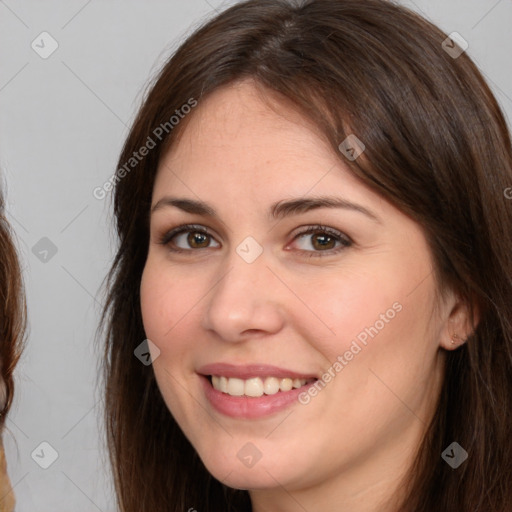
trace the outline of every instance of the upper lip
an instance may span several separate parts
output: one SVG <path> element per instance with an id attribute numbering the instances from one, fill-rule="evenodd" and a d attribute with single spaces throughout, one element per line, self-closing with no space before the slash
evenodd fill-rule
<path id="1" fill-rule="evenodd" d="M 218 376 L 222 376 L 230 378 L 237 378 L 245 380 L 250 378 L 259 377 L 293 378 L 302 379 L 316 379 L 316 375 L 309 373 L 301 373 L 271 365 L 261 364 L 236 365 L 225 363 L 211 363 L 198 368 L 197 373 L 207 376 L 211 375 Z"/>

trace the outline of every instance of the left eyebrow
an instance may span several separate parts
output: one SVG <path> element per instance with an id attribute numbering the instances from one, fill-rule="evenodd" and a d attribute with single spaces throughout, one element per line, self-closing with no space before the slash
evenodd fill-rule
<path id="1" fill-rule="evenodd" d="M 315 209 L 324 208 L 340 208 L 354 211 L 365 215 L 375 222 L 382 224 L 381 220 L 375 213 L 363 206 L 343 198 L 328 196 L 321 196 L 317 197 L 308 197 L 276 202 L 271 205 L 269 212 L 269 216 L 274 219 L 281 219 L 288 216 L 302 214 Z M 151 213 L 164 207 L 168 206 L 175 207 L 189 213 L 212 217 L 218 217 L 218 215 L 213 207 L 204 202 L 186 198 L 179 198 L 166 196 L 158 201 L 151 209 Z"/>
<path id="2" fill-rule="evenodd" d="M 355 211 L 365 215 L 377 223 L 382 224 L 381 219 L 374 213 L 362 205 L 355 203 L 343 198 L 328 196 L 321 196 L 319 197 L 310 197 L 297 199 L 286 201 L 280 201 L 272 205 L 270 213 L 273 218 L 278 219 L 291 215 L 301 214 L 319 208 L 340 208 Z"/>

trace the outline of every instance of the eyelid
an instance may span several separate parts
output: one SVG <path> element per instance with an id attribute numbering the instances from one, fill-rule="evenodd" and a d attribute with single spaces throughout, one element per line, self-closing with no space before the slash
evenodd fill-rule
<path id="1" fill-rule="evenodd" d="M 300 231 L 296 232 L 293 236 L 294 239 L 301 235 L 320 232 L 324 232 L 337 238 L 344 239 L 348 242 L 353 242 L 350 237 L 341 231 L 331 227 L 324 225 L 318 224 L 308 226 Z"/>

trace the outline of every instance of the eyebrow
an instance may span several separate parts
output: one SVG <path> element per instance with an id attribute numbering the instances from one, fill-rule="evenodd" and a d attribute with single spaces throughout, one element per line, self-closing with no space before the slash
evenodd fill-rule
<path id="1" fill-rule="evenodd" d="M 328 196 L 316 196 L 314 197 L 301 198 L 279 201 L 272 204 L 269 210 L 269 217 L 278 220 L 293 215 L 302 214 L 320 208 L 340 208 L 354 211 L 363 214 L 379 224 L 383 223 L 375 213 L 363 206 L 343 198 Z M 212 217 L 218 217 L 217 213 L 211 206 L 204 202 L 185 198 L 179 198 L 167 196 L 161 199 L 152 207 L 151 212 L 152 213 L 165 207 L 175 207 L 189 213 Z"/>

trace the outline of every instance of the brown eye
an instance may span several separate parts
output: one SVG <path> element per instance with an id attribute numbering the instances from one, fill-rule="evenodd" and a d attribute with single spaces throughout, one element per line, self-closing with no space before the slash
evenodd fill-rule
<path id="1" fill-rule="evenodd" d="M 326 256 L 334 254 L 352 245 L 352 240 L 341 232 L 328 227 L 320 226 L 313 226 L 295 236 L 294 242 L 302 252 L 310 253 L 309 256 Z"/>
<path id="2" fill-rule="evenodd" d="M 332 236 L 325 234 L 316 234 L 312 236 L 312 246 L 316 249 L 323 250 L 330 249 L 334 248 L 336 244 L 336 240 Z"/>
<path id="3" fill-rule="evenodd" d="M 191 248 L 203 248 L 207 247 L 209 242 L 210 236 L 207 234 L 200 232 L 189 232 L 187 238 L 187 242 Z"/>
<path id="4" fill-rule="evenodd" d="M 171 251 L 180 252 L 211 248 L 220 246 L 213 236 L 209 233 L 202 226 L 184 225 L 171 230 L 160 239 L 160 243 L 163 245 L 168 246 Z"/>

